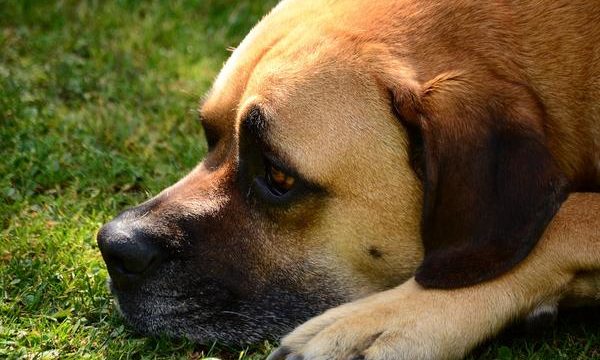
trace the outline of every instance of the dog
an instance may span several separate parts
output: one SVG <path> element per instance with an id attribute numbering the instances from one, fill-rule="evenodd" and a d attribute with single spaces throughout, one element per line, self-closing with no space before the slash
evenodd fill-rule
<path id="1" fill-rule="evenodd" d="M 600 301 L 600 218 L 600 133 L 600 1 L 446 1 L 384 0 L 372 2 L 353 0 L 283 0 L 264 18 L 232 54 L 199 108 L 209 150 L 207 156 L 191 173 L 147 202 L 126 211 L 100 229 L 97 240 L 110 275 L 111 289 L 126 320 L 141 332 L 189 338 L 197 342 L 247 343 L 288 333 L 270 359 L 457 359 L 516 319 L 566 301 L 576 304 Z"/>

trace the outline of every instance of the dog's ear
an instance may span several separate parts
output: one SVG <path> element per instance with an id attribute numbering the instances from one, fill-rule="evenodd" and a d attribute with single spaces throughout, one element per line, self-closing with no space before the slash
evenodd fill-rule
<path id="1" fill-rule="evenodd" d="M 522 87 L 512 84 L 501 84 L 493 87 L 496 93 L 486 92 L 483 84 L 479 90 L 472 82 L 463 81 L 460 74 L 444 74 L 425 84 L 392 89 L 392 94 L 395 111 L 409 133 L 412 165 L 423 182 L 424 198 L 422 221 L 422 235 L 425 253 L 424 261 L 417 270 L 416 279 L 422 286 L 438 288 L 454 288 L 478 283 L 495 277 L 509 270 L 527 256 L 566 197 L 566 179 L 555 163 L 546 145 L 542 122 L 544 114 L 538 100 Z"/>

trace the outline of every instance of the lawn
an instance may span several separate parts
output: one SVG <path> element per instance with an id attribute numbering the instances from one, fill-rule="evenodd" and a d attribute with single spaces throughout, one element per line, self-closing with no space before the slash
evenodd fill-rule
<path id="1" fill-rule="evenodd" d="M 207 150 L 195 112 L 197 101 L 206 90 L 229 53 L 227 49 L 236 46 L 252 25 L 274 4 L 275 0 L 119 1 L 54 1 L 0 0 L 0 358 L 19 359 L 73 359 L 86 358 L 143 359 L 220 357 L 230 359 L 262 359 L 272 346 L 265 342 L 249 349 L 228 349 L 218 344 L 201 347 L 182 341 L 143 338 L 135 335 L 120 319 L 114 310 L 105 284 L 107 275 L 95 242 L 95 234 L 99 226 L 121 210 L 155 194 L 191 169 Z M 522 336 L 511 331 L 474 352 L 473 359 L 600 359 L 600 316 L 591 309 L 561 316 L 556 327 L 536 336 Z"/>

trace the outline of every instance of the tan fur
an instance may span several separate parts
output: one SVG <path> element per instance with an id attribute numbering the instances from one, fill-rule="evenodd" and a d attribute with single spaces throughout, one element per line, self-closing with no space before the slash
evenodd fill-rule
<path id="1" fill-rule="evenodd" d="M 275 248 L 261 255 L 284 266 L 299 257 L 331 275 L 349 300 L 388 289 L 410 278 L 423 256 L 420 232 L 422 187 L 408 162 L 408 137 L 391 109 L 389 89 L 394 88 L 404 105 L 399 111 L 410 118 L 417 102 L 433 112 L 448 114 L 454 120 L 467 113 L 476 117 L 492 95 L 501 93 L 512 115 L 529 119 L 543 129 L 551 152 L 562 170 L 573 183 L 596 186 L 600 183 L 600 47 L 600 26 L 600 4 L 596 1 L 520 1 L 488 2 L 460 0 L 451 2 L 318 0 L 285 0 L 248 35 L 226 64 L 201 109 L 205 125 L 217 131 L 221 139 L 202 166 L 208 169 L 229 169 L 211 174 L 213 183 L 232 175 L 230 167 L 245 155 L 236 153 L 241 128 L 249 110 L 260 105 L 269 120 L 267 135 L 278 155 L 307 179 L 327 189 L 327 201 L 309 209 L 315 220 L 303 225 L 302 232 L 291 229 L 304 210 L 297 206 L 278 215 L 278 226 L 287 257 L 282 257 Z M 402 285 L 329 311 L 305 324 L 283 340 L 283 346 L 304 354 L 306 359 L 348 357 L 358 348 L 369 359 L 404 359 L 457 358 L 513 320 L 525 316 L 534 306 L 565 297 L 571 302 L 596 301 L 600 292 L 600 247 L 600 199 L 598 195 L 573 195 L 563 206 L 534 252 L 513 271 L 495 280 L 472 287 L 452 291 L 424 290 L 412 279 Z M 208 175 L 198 170 L 177 186 L 194 190 L 195 178 L 204 178 Z M 369 256 L 370 247 L 384 255 L 380 261 Z M 456 122 L 457 135 L 471 130 Z"/>
<path id="2" fill-rule="evenodd" d="M 598 299 L 600 292 L 600 278 L 597 273 L 576 276 L 576 271 L 597 269 L 600 252 L 600 194 L 574 194 L 564 205 L 547 230 L 542 241 L 528 259 L 510 273 L 493 281 L 467 288 L 447 291 L 424 289 L 411 279 L 397 288 L 379 293 L 353 303 L 330 310 L 299 327 L 282 341 L 282 345 L 296 352 L 302 352 L 308 358 L 344 359 L 359 353 L 363 354 L 369 359 L 458 359 L 482 341 L 495 334 L 508 323 L 523 316 L 537 306 L 565 296 L 575 296 L 579 299 Z"/>

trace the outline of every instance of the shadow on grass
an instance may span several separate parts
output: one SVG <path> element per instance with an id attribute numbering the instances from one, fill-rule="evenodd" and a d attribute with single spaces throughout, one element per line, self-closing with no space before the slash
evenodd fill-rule
<path id="1" fill-rule="evenodd" d="M 555 323 L 546 327 L 527 330 L 523 324 L 516 324 L 503 331 L 497 338 L 482 345 L 473 352 L 470 359 L 498 359 L 502 360 L 511 359 L 600 359 L 600 309 L 596 307 L 584 307 L 561 310 Z"/>

